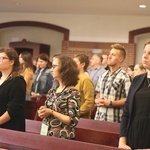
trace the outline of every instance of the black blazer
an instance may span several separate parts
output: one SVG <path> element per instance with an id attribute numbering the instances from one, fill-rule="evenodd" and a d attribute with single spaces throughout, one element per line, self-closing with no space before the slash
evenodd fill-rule
<path id="1" fill-rule="evenodd" d="M 120 127 L 120 137 L 125 136 L 126 138 L 128 130 L 131 122 L 132 117 L 130 116 L 132 116 L 133 104 L 134 97 L 136 92 L 141 86 L 145 79 L 147 75 L 147 73 L 146 73 L 139 75 L 134 78 L 130 87 L 126 102 L 123 113 Z"/>
<path id="2" fill-rule="evenodd" d="M 0 116 L 4 114 L 7 111 L 9 115 L 12 118 L 9 121 L 1 125 L 0 124 L 0 128 L 13 129 L 11 130 L 25 131 L 25 101 L 26 85 L 25 81 L 22 76 L 17 76 L 17 77 L 10 79 L 7 80 L 0 85 Z"/>

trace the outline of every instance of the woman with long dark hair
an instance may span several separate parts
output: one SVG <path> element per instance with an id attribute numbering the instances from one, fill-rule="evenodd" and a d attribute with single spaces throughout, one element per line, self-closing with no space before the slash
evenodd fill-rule
<path id="1" fill-rule="evenodd" d="M 31 53 L 30 53 L 26 51 L 25 51 L 21 53 L 20 53 L 19 57 L 19 61 L 21 66 L 21 74 L 24 78 L 26 82 L 26 100 L 30 100 L 31 99 L 30 97 L 30 93 L 33 81 L 34 74 L 33 69 L 33 62 Z"/>

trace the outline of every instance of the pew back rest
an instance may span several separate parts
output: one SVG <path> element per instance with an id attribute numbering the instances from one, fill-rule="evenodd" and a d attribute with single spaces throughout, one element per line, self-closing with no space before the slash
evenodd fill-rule
<path id="1" fill-rule="evenodd" d="M 78 124 L 75 128 L 76 135 L 75 139 L 78 141 L 90 142 L 91 143 L 107 145 L 116 147 L 118 146 L 119 136 L 120 124 L 118 123 L 110 122 L 98 121 L 90 119 L 85 119 L 81 118 Z"/>
<path id="2" fill-rule="evenodd" d="M 26 115 L 25 113 L 26 119 L 31 119 L 41 121 L 42 119 L 38 117 L 37 110 L 42 106 L 45 104 L 46 97 L 47 96 L 43 94 L 43 95 L 40 96 L 36 98 L 31 98 L 31 101 L 26 101 L 25 107 Z"/>
<path id="3" fill-rule="evenodd" d="M 16 131 L 3 129 L 0 129 L 0 136 L 1 134 L 2 138 L 0 138 L 0 147 L 2 148 L 14 150 L 53 150 L 58 150 L 62 149 L 69 150 L 92 150 L 117 150 L 118 148 L 106 146 L 95 144 L 82 142 L 71 140 L 56 138 L 55 137 L 43 136 L 35 134 L 28 133 Z"/>
<path id="4" fill-rule="evenodd" d="M 105 145 L 117 147 L 119 138 L 119 130 L 120 124 L 118 123 L 105 122 L 92 120 L 90 119 L 83 119 L 81 118 L 78 124 L 75 128 L 76 136 L 75 140 L 78 141 L 87 142 L 92 143 Z M 40 121 L 26 120 L 26 132 L 37 134 L 40 134 L 41 124 L 41 122 Z"/>

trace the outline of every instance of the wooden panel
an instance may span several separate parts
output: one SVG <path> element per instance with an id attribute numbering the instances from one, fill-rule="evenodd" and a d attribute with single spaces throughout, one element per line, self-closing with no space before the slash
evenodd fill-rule
<path id="1" fill-rule="evenodd" d="M 78 141 L 86 142 L 91 143 L 104 145 L 117 147 L 119 138 L 119 132 L 120 124 L 118 123 L 105 122 L 92 120 L 93 119 L 85 119 L 81 118 L 78 124 L 75 128 L 76 136 L 75 140 Z M 40 134 L 41 123 L 40 121 L 26 120 L 26 132 L 37 134 Z"/>
<path id="2" fill-rule="evenodd" d="M 85 119 L 81 118 L 78 124 L 75 128 L 76 134 L 76 140 L 80 141 L 93 143 L 98 144 L 113 146 L 117 147 L 118 143 L 119 137 L 120 124 L 118 123 L 108 122 L 92 120 L 93 119 Z"/>
<path id="3" fill-rule="evenodd" d="M 31 101 L 25 101 L 25 117 L 26 119 L 39 120 L 41 121 L 42 120 L 38 117 L 37 112 L 37 111 L 39 107 L 44 105 L 46 99 L 46 95 L 42 94 L 40 97 L 36 98 L 31 98 Z"/>
<path id="4" fill-rule="evenodd" d="M 71 140 L 57 138 L 53 137 L 43 136 L 35 134 L 20 132 L 11 130 L 1 129 L 0 130 L 0 136 L 1 134 L 0 143 L 0 147 L 7 149 L 16 150 L 29 150 L 33 149 L 40 150 L 58 150 L 62 149 L 69 150 L 117 150 L 118 148 L 106 146 L 95 144 L 82 142 Z"/>
<path id="5" fill-rule="evenodd" d="M 15 49 L 16 49 L 16 50 L 18 53 L 19 54 L 24 51 L 26 51 L 30 52 L 33 56 L 33 58 L 39 57 L 37 56 L 41 53 L 45 53 L 49 55 L 50 55 L 50 45 L 49 45 L 38 43 L 28 41 L 25 39 L 21 40 L 23 41 L 15 42 L 10 42 L 9 45 L 11 47 Z"/>

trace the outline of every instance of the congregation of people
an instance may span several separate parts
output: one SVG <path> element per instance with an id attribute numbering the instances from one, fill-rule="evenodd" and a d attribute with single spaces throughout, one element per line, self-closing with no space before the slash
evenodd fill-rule
<path id="1" fill-rule="evenodd" d="M 76 54 L 73 58 L 60 54 L 54 55 L 52 62 L 50 60 L 49 56 L 45 53 L 41 53 L 36 59 L 32 58 L 32 54 L 26 51 L 22 52 L 18 55 L 14 49 L 9 47 L 5 48 L 0 48 L 0 69 L 1 73 L 0 82 L 0 128 L 13 129 L 11 130 L 25 131 L 25 101 L 31 101 L 37 99 L 42 95 L 46 95 L 47 99 L 45 100 L 45 104 L 38 109 L 38 116 L 42 119 L 41 132 L 42 135 L 53 136 L 68 139 L 75 139 L 75 127 L 81 118 L 92 119 L 99 121 L 115 122 L 120 123 L 120 136 L 118 146 L 119 148 L 128 149 L 135 149 L 150 148 L 150 141 L 149 143 L 150 131 L 149 126 L 150 122 L 149 115 L 150 113 L 149 108 L 150 104 L 149 100 L 150 76 L 150 41 L 145 44 L 142 57 L 142 62 L 135 64 L 131 64 L 127 66 L 126 70 L 122 68 L 122 64 L 126 58 L 126 49 L 120 44 L 114 44 L 111 46 L 109 54 L 102 54 L 96 53 L 92 54 L 91 58 L 84 54 Z"/>

